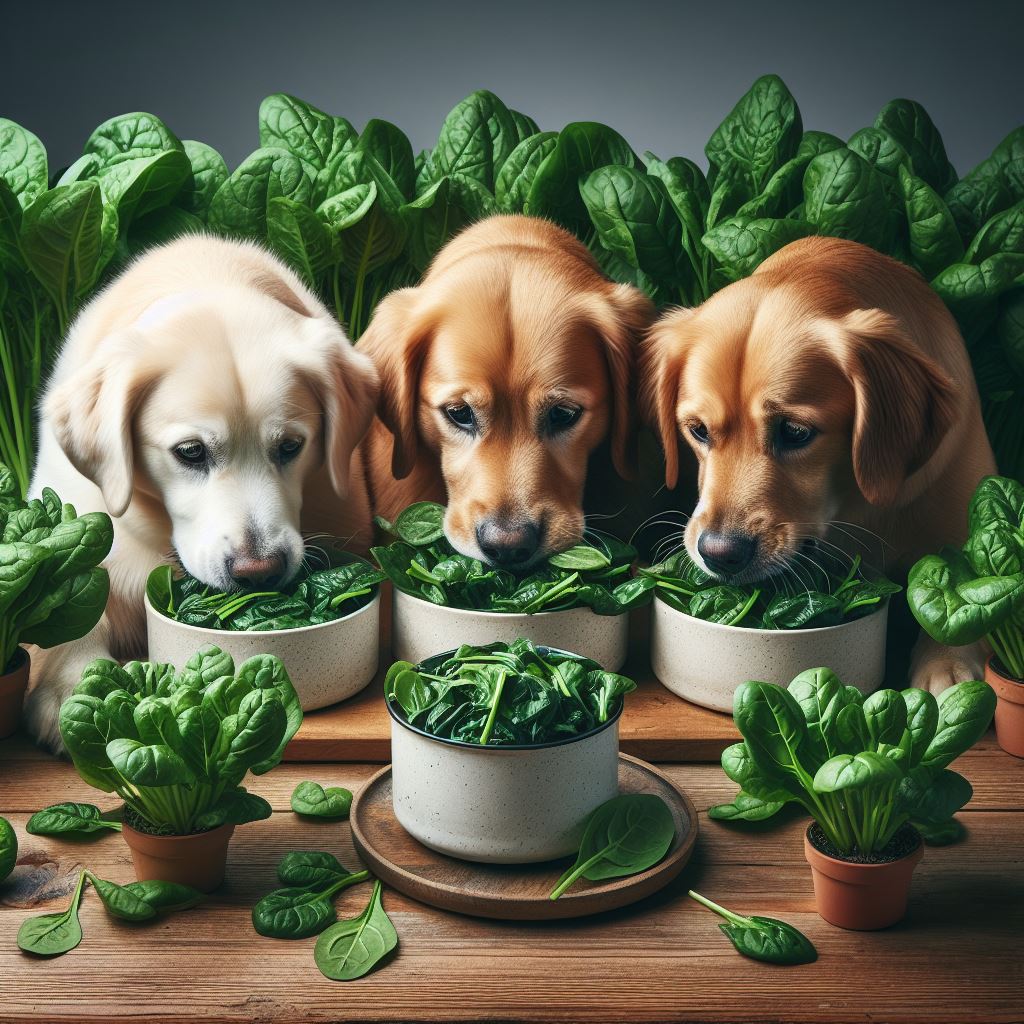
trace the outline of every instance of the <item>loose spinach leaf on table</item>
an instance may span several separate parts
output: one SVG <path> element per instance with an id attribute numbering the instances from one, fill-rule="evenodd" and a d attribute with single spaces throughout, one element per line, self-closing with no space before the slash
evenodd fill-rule
<path id="1" fill-rule="evenodd" d="M 82 836 L 99 834 L 110 831 L 120 831 L 123 825 L 120 821 L 103 818 L 100 809 L 94 805 L 74 802 L 66 802 L 53 805 L 35 813 L 30 817 L 26 825 L 26 831 L 34 835 L 67 835 Z"/>
<path id="2" fill-rule="evenodd" d="M 82 930 L 78 914 L 87 872 L 81 871 L 68 909 L 64 912 L 50 913 L 26 919 L 19 928 L 17 939 L 18 946 L 24 951 L 42 957 L 55 957 L 73 950 L 82 940 Z"/>
<path id="3" fill-rule="evenodd" d="M 325 977 L 334 980 L 353 980 L 366 974 L 398 945 L 398 936 L 392 923 L 382 907 L 382 883 L 377 879 L 367 908 L 355 918 L 338 922 L 322 933 L 316 943 L 314 957 L 318 968 Z"/>
<path id="4" fill-rule="evenodd" d="M 0 817 L 0 884 L 12 873 L 17 860 L 18 850 L 18 842 L 16 833 L 10 823 L 4 818 Z"/>
<path id="5" fill-rule="evenodd" d="M 611 536 L 592 534 L 594 543 L 581 543 L 552 555 L 520 576 L 457 552 L 443 536 L 444 507 L 433 502 L 420 502 L 406 508 L 392 523 L 377 517 L 377 527 L 396 538 L 391 544 L 372 548 L 373 558 L 400 591 L 429 602 L 450 607 L 524 614 L 557 611 L 586 606 L 601 615 L 620 615 L 651 600 L 655 582 L 630 577 L 630 568 L 637 555 L 633 547 Z"/>
<path id="6" fill-rule="evenodd" d="M 560 877 L 550 895 L 550 899 L 556 900 L 581 877 L 594 881 L 637 874 L 653 866 L 663 859 L 675 838 L 676 831 L 674 818 L 666 803 L 661 798 L 651 794 L 625 794 L 613 798 L 596 809 L 587 819 L 576 862 Z"/>
<path id="7" fill-rule="evenodd" d="M 352 792 L 341 787 L 329 787 L 325 788 L 316 782 L 304 781 L 297 785 L 291 796 L 291 806 L 293 811 L 304 816 L 331 819 L 342 819 L 348 816 L 353 797 Z"/>
<path id="8" fill-rule="evenodd" d="M 553 742 L 590 731 L 616 715 L 626 694 L 636 689 L 632 679 L 606 671 L 589 659 L 536 646 L 522 637 L 509 644 L 499 642 L 481 647 L 464 645 L 451 654 L 434 657 L 418 667 L 406 662 L 394 662 L 385 677 L 385 696 L 395 710 L 412 725 L 438 737 L 483 745 L 526 745 Z"/>

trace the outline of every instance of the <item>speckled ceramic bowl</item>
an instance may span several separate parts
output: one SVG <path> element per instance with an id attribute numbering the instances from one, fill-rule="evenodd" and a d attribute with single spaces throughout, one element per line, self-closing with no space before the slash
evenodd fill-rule
<path id="1" fill-rule="evenodd" d="M 869 615 L 836 626 L 798 630 L 769 630 L 724 625 L 701 620 L 679 611 L 657 598 L 653 603 L 651 642 L 651 661 L 654 674 L 664 686 L 681 697 L 714 710 L 732 712 L 734 691 L 741 682 L 754 680 L 785 685 L 806 668 L 829 666 L 844 683 L 855 686 L 866 695 L 880 687 L 884 678 L 888 605 Z"/>
<path id="2" fill-rule="evenodd" d="M 628 615 L 602 616 L 585 607 L 562 611 L 521 614 L 459 609 L 435 605 L 394 588 L 392 651 L 395 659 L 418 663 L 452 646 L 452 642 L 481 645 L 498 641 L 510 642 L 520 637 L 555 648 L 573 651 L 595 661 L 608 671 L 617 671 L 626 660 L 628 637 Z"/>
<path id="3" fill-rule="evenodd" d="M 581 838 L 581 824 L 595 808 L 618 794 L 618 730 L 621 708 L 609 721 L 588 733 L 552 743 L 530 746 L 481 746 L 435 737 L 409 724 L 388 701 L 391 724 L 393 807 L 398 822 L 420 843 L 443 854 L 465 860 L 494 863 L 531 863 L 574 854 Z"/>
<path id="4" fill-rule="evenodd" d="M 195 651 L 209 644 L 214 644 L 230 654 L 237 664 L 257 654 L 273 654 L 283 662 L 305 712 L 331 705 L 355 695 L 373 679 L 378 666 L 380 593 L 378 589 L 372 600 L 352 614 L 326 623 L 286 630 L 242 631 L 208 629 L 178 622 L 156 611 L 147 598 L 145 602 L 150 660 L 182 666 Z"/>

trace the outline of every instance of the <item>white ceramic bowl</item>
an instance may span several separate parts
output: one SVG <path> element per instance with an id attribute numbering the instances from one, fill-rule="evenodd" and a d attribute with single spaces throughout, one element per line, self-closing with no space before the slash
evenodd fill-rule
<path id="1" fill-rule="evenodd" d="M 594 809 L 618 794 L 618 730 L 621 708 L 612 719 L 590 732 L 548 744 L 529 746 L 481 746 L 435 737 L 410 724 L 387 702 L 391 723 L 393 805 L 396 818 L 409 834 L 430 849 L 459 859 L 493 863 L 531 863 L 565 856 L 577 851 L 584 821 Z"/>
<path id="2" fill-rule="evenodd" d="M 201 647 L 212 643 L 230 654 L 237 664 L 257 654 L 273 654 L 283 662 L 300 700 L 303 711 L 310 711 L 337 703 L 359 693 L 373 678 L 378 667 L 380 594 L 379 587 L 372 600 L 352 614 L 326 623 L 284 630 L 248 631 L 217 630 L 181 623 L 157 612 L 147 597 L 145 601 L 149 655 L 149 660 L 171 663 L 180 668 Z"/>
<path id="3" fill-rule="evenodd" d="M 392 652 L 395 659 L 417 664 L 458 644 L 484 645 L 498 641 L 509 642 L 521 637 L 540 645 L 571 651 L 595 661 L 608 671 L 618 671 L 626 660 L 628 639 L 628 613 L 614 616 L 602 616 L 585 607 L 561 611 L 524 614 L 459 609 L 436 605 L 393 588 Z"/>
<path id="4" fill-rule="evenodd" d="M 830 667 L 845 684 L 856 686 L 864 695 L 875 691 L 884 681 L 888 603 L 870 615 L 834 626 L 799 630 L 768 630 L 719 624 L 695 618 L 656 598 L 653 604 L 651 635 L 651 663 L 655 675 L 663 685 L 679 696 L 713 710 L 732 712 L 734 691 L 741 682 L 752 680 L 787 685 L 796 675 L 808 668 L 823 666 Z"/>

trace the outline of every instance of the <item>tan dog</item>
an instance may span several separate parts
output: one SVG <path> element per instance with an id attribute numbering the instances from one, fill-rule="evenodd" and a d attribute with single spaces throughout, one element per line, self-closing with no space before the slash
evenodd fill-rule
<path id="1" fill-rule="evenodd" d="M 904 571 L 921 555 L 965 539 L 967 503 L 981 476 L 996 471 L 968 356 L 954 319 L 922 278 L 907 267 L 856 243 L 829 238 L 810 238 L 790 244 L 763 263 L 753 276 L 723 289 L 700 307 L 669 312 L 652 330 L 642 357 L 642 402 L 648 419 L 660 433 L 666 456 L 666 480 L 672 487 L 679 468 L 679 432 L 698 458 L 700 497 L 683 535 L 687 550 L 700 565 L 727 582 L 748 583 L 795 567 L 808 540 L 852 548 L 851 539 L 879 535 L 890 565 Z M 914 657 L 913 683 L 937 691 L 960 679 L 981 677 L 981 653 L 977 648 L 944 649 L 922 635 Z"/>
<path id="2" fill-rule="evenodd" d="M 382 378 L 379 414 L 364 446 L 374 510 L 389 519 L 415 500 L 431 499 L 448 505 L 445 532 L 456 549 L 494 564 L 519 568 L 579 540 L 585 527 L 582 505 L 589 456 L 607 439 L 616 472 L 625 477 L 633 471 L 635 352 L 638 337 L 653 317 L 650 303 L 637 289 L 607 281 L 588 252 L 574 237 L 548 221 L 525 217 L 501 216 L 487 219 L 464 231 L 443 249 L 418 287 L 399 290 L 382 301 L 357 348 L 372 357 Z"/>
<path id="3" fill-rule="evenodd" d="M 371 542 L 370 510 L 357 446 L 371 420 L 379 389 L 371 361 L 355 352 L 331 314 L 287 267 L 257 246 L 192 235 L 150 252 L 134 263 L 80 313 L 65 342 L 42 404 L 40 453 L 31 490 L 36 494 L 47 484 L 81 511 L 107 511 L 114 517 L 115 539 L 107 564 L 112 586 L 106 613 L 94 631 L 80 641 L 33 655 L 33 683 L 25 709 L 32 734 L 56 749 L 58 707 L 92 658 L 145 656 L 144 586 L 149 570 L 175 556 L 192 575 L 223 591 L 255 584 L 281 586 L 295 574 L 306 552 L 300 528 L 349 539 L 358 551 Z"/>

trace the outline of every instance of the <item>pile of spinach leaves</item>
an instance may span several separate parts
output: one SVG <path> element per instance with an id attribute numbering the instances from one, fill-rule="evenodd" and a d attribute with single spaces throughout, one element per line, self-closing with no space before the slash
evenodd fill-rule
<path id="1" fill-rule="evenodd" d="M 1018 680 L 1024 680 L 1024 484 L 1006 477 L 988 476 L 980 482 L 970 502 L 968 516 L 969 536 L 962 548 L 946 547 L 938 554 L 924 557 L 911 569 L 908 579 L 908 602 L 915 617 L 929 635 L 943 645 L 960 646 L 986 639 L 1005 671 Z"/>
<path id="2" fill-rule="evenodd" d="M 640 577 L 654 581 L 656 596 L 677 610 L 703 620 L 728 625 L 777 630 L 804 629 L 833 626 L 868 615 L 882 607 L 889 597 L 901 591 L 900 586 L 878 575 L 866 576 L 862 569 L 860 556 L 854 556 L 845 570 L 824 560 L 812 563 L 805 559 L 792 579 L 777 577 L 756 587 L 740 587 L 721 583 L 697 565 L 683 548 L 664 561 L 639 570 Z"/>
<path id="3" fill-rule="evenodd" d="M 461 646 L 454 653 L 441 655 L 417 666 L 401 661 L 393 663 L 385 678 L 385 695 L 394 710 L 413 726 L 440 738 L 481 745 L 532 745 L 558 741 L 589 732 L 612 719 L 621 709 L 623 696 L 637 688 L 633 679 L 606 671 L 590 659 L 537 646 L 522 637 L 509 644 L 498 642 L 483 647 Z"/>
<path id="4" fill-rule="evenodd" d="M 962 832 L 953 815 L 972 798 L 971 783 L 947 766 L 975 743 L 988 729 L 997 702 L 993 689 L 983 681 L 965 681 L 945 690 L 937 699 L 924 689 L 880 690 L 867 697 L 841 681 L 827 667 L 803 671 L 786 688 L 751 680 L 740 685 L 734 695 L 734 720 L 744 740 L 724 750 L 721 761 L 724 772 L 742 788 L 733 803 L 710 808 L 709 816 L 721 820 L 761 821 L 772 817 L 789 802 L 799 803 L 814 818 L 833 847 L 842 854 L 875 855 L 884 850 L 900 828 L 909 822 L 931 843 L 951 842 Z"/>
<path id="5" fill-rule="evenodd" d="M 399 590 L 432 603 L 449 607 L 524 614 L 558 611 L 585 606 L 602 615 L 619 615 L 650 601 L 654 587 L 654 580 L 630 577 L 630 568 L 638 553 L 633 547 L 609 535 L 589 533 L 594 543 L 581 543 L 549 557 L 522 577 L 457 552 L 445 538 L 443 529 L 444 507 L 433 502 L 418 502 L 403 510 L 393 524 L 377 516 L 377 527 L 397 538 L 387 546 L 374 547 L 371 552 L 381 569 Z"/>
<path id="6" fill-rule="evenodd" d="M 198 627 L 236 631 L 261 631 L 299 628 L 334 621 L 353 613 L 373 599 L 378 584 L 385 578 L 384 574 L 362 560 L 354 558 L 344 564 L 302 574 L 284 591 L 251 591 L 219 592 L 185 573 L 176 579 L 171 566 L 159 566 L 152 571 L 147 581 L 146 593 L 154 609 L 174 620 Z"/>
<path id="7" fill-rule="evenodd" d="M 49 648 L 81 638 L 91 631 L 103 614 L 109 591 L 108 572 L 98 564 L 108 555 L 113 539 L 112 521 L 106 513 L 95 512 L 78 515 L 73 505 L 64 503 L 54 491 L 45 487 L 39 499 L 22 500 L 15 474 L 0 461 L 0 675 L 12 667 L 21 643 Z"/>

